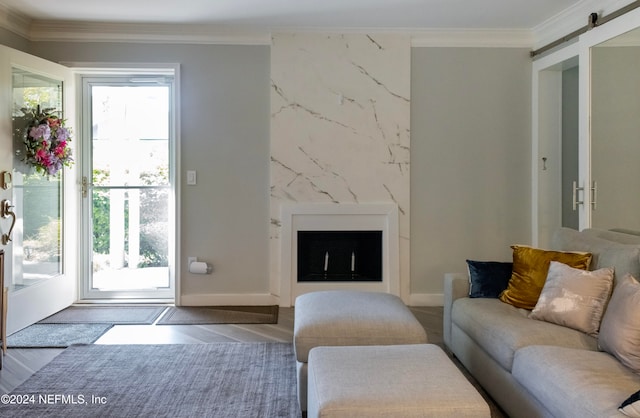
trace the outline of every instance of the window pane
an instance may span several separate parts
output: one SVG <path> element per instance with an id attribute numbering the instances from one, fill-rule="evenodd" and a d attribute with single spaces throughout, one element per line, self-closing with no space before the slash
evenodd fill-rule
<path id="1" fill-rule="evenodd" d="M 164 288 L 169 286 L 168 257 L 168 212 L 169 188 L 153 188 L 145 189 L 133 188 L 123 189 L 101 188 L 95 187 L 92 194 L 93 242 L 93 288 L 104 290 L 119 290 Z"/>
<path id="2" fill-rule="evenodd" d="M 32 120 L 21 110 L 52 109 L 56 115 L 62 117 L 62 82 L 17 68 L 12 68 L 14 167 L 12 201 L 17 219 L 12 236 L 13 248 L 13 276 L 11 285 L 16 288 L 28 286 L 42 280 L 62 274 L 62 237 L 61 233 L 62 195 L 61 170 L 55 175 L 46 176 L 36 173 L 34 168 L 24 162 L 25 150 L 23 142 L 27 134 L 27 127 Z"/>
<path id="3" fill-rule="evenodd" d="M 165 86 L 144 86 L 140 87 L 120 86 L 92 86 L 92 133 L 94 184 L 105 184 L 99 181 L 106 181 L 110 184 L 121 185 L 135 185 L 148 184 L 149 179 L 164 185 L 169 184 L 168 177 L 161 173 L 168 173 L 169 149 L 169 88 Z"/>
<path id="4" fill-rule="evenodd" d="M 169 234 L 168 213 L 170 195 L 169 190 L 169 87 L 164 85 L 142 86 L 97 84 L 91 86 L 92 127 L 91 131 L 92 165 L 92 219 L 93 275 L 91 288 L 108 291 L 168 288 L 170 284 L 168 256 L 168 238 Z"/>

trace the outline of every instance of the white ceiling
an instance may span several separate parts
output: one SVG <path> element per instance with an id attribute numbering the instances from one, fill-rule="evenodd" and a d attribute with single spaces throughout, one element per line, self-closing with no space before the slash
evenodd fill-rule
<path id="1" fill-rule="evenodd" d="M 62 21 L 196 24 L 264 28 L 380 28 L 397 29 L 401 28 L 424 29 L 464 28 L 473 29 L 531 29 L 563 11 L 583 1 L 581 0 L 49 0 L 0 0 L 0 4 L 34 21 Z"/>

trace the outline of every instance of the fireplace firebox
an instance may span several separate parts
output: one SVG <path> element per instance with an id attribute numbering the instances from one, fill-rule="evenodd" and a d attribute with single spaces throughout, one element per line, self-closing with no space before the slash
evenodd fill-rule
<path id="1" fill-rule="evenodd" d="M 298 242 L 297 261 L 298 273 L 297 282 L 321 282 L 325 281 L 342 282 L 381 282 L 383 277 L 382 268 L 382 231 L 298 231 L 297 244 Z"/>

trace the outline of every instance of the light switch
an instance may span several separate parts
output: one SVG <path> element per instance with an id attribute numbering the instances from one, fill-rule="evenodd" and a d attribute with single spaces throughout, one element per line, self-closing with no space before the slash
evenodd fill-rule
<path id="1" fill-rule="evenodd" d="M 188 170 L 187 173 L 187 185 L 195 185 L 197 184 L 196 171 L 194 170 Z"/>

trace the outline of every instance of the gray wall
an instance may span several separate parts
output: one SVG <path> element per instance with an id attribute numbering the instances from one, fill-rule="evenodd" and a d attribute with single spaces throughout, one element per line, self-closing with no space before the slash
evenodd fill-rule
<path id="1" fill-rule="evenodd" d="M 270 50 L 267 46 L 180 45 L 35 42 L 31 53 L 56 62 L 108 62 L 181 63 L 181 150 L 182 186 L 181 217 L 182 275 L 181 288 L 182 294 L 268 293 L 269 281 L 268 249 L 269 199 L 269 86 Z M 187 256 L 195 256 L 214 265 L 214 276 L 189 274 L 185 269 Z M 197 186 L 186 186 L 185 170 L 197 170 Z"/>
<path id="2" fill-rule="evenodd" d="M 25 52 L 30 52 L 31 42 L 20 36 L 6 29 L 0 27 L 0 43 L 3 45 Z"/>
<path id="3" fill-rule="evenodd" d="M 414 294 L 442 294 L 442 276 L 447 271 L 466 271 L 465 258 L 508 261 L 511 257 L 510 243 L 530 243 L 531 170 L 530 117 L 531 64 L 527 50 L 504 48 L 412 48 L 411 163 L 411 289 Z M 198 170 L 198 186 L 182 186 L 182 260 L 194 255 L 216 266 L 215 276 L 194 276 L 183 271 L 182 294 L 268 293 L 269 153 L 269 86 L 270 50 L 268 46 L 237 46 L 35 42 L 30 52 L 53 61 L 176 62 L 181 64 L 182 170 Z"/>
<path id="4" fill-rule="evenodd" d="M 412 293 L 441 293 L 443 273 L 466 271 L 465 258 L 485 260 L 512 260 L 509 245 L 515 243 L 530 243 L 531 199 L 531 161 L 530 120 L 531 62 L 525 49 L 458 48 L 414 48 L 412 53 L 411 162 L 411 261 Z"/>

